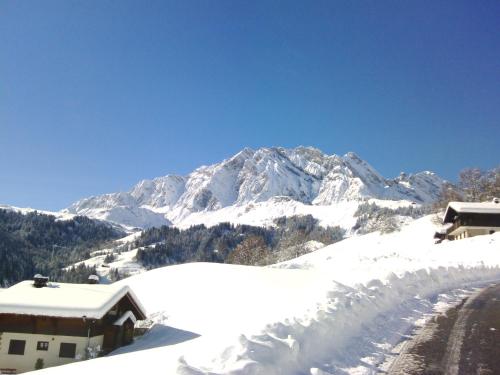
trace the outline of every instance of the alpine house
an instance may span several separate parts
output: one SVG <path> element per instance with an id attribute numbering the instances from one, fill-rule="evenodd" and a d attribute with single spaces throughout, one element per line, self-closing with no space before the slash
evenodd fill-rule
<path id="1" fill-rule="evenodd" d="M 500 198 L 494 198 L 492 202 L 450 202 L 445 212 L 443 223 L 445 225 L 441 234 L 442 238 L 453 240 L 471 237 L 478 235 L 491 234 L 500 231 Z"/>
<path id="2" fill-rule="evenodd" d="M 92 284 L 76 284 L 48 282 L 48 278 L 36 275 L 34 281 L 23 281 L 3 291 L 0 295 L 0 373 L 16 374 L 44 367 L 54 366 L 88 358 L 107 353 L 121 346 L 131 343 L 134 335 L 134 325 L 136 321 L 145 319 L 146 315 L 145 310 L 131 289 L 127 286 Z"/>

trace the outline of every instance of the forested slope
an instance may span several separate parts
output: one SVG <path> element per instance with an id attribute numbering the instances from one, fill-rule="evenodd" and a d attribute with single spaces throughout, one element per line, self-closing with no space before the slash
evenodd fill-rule
<path id="1" fill-rule="evenodd" d="M 76 277 L 60 270 L 62 268 L 79 260 L 88 258 L 91 250 L 96 248 L 108 241 L 121 237 L 125 234 L 110 225 L 86 217 L 78 216 L 70 220 L 57 220 L 55 216 L 41 214 L 36 212 L 24 214 L 13 211 L 0 209 L 0 285 L 4 286 L 12 284 L 21 280 L 30 278 L 36 273 L 47 275 L 53 279 L 78 281 Z M 82 274 L 80 278 L 84 278 L 91 270 L 81 269 L 77 270 Z"/>

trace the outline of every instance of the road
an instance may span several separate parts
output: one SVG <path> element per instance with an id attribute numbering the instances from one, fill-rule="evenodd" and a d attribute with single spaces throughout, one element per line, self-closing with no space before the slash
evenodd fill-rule
<path id="1" fill-rule="evenodd" d="M 468 375 L 472 374 L 485 375 L 500 374 L 500 284 L 484 289 L 463 300 L 460 304 L 450 309 L 444 314 L 436 316 L 410 340 L 403 344 L 399 355 L 392 363 L 387 373 L 391 375 Z"/>

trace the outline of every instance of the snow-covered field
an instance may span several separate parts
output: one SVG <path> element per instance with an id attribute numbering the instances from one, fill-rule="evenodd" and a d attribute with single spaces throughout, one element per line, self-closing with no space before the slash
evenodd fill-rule
<path id="1" fill-rule="evenodd" d="M 500 233 L 434 245 L 432 237 L 435 229 L 430 216 L 415 221 L 398 232 L 384 235 L 376 233 L 350 238 L 290 261 L 264 268 L 216 264 L 194 263 L 157 269 L 120 281 L 131 286 L 156 324 L 147 334 L 128 347 L 121 348 L 115 355 L 65 366 L 43 370 L 39 374 L 81 374 L 118 372 L 122 374 L 263 374 L 267 375 L 282 374 L 373 374 L 390 355 L 391 350 L 416 322 L 435 308 L 437 303 L 460 293 L 460 289 L 500 279 Z"/>

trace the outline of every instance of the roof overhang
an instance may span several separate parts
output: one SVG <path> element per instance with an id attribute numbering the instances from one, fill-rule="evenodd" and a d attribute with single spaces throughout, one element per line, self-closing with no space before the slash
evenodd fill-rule
<path id="1" fill-rule="evenodd" d="M 444 215 L 443 223 L 452 223 L 454 215 L 461 213 L 473 213 L 491 215 L 500 215 L 500 203 L 488 202 L 450 202 L 448 205 Z"/>
<path id="2" fill-rule="evenodd" d="M 135 316 L 132 311 L 128 310 L 118 319 L 113 323 L 113 325 L 120 326 L 124 324 L 129 319 L 135 324 L 137 320 Z"/>
<path id="3" fill-rule="evenodd" d="M 147 318 L 146 310 L 140 302 L 139 300 L 131 289 L 129 289 L 128 296 L 131 303 L 137 311 L 137 319 L 139 320 L 143 320 Z"/>

